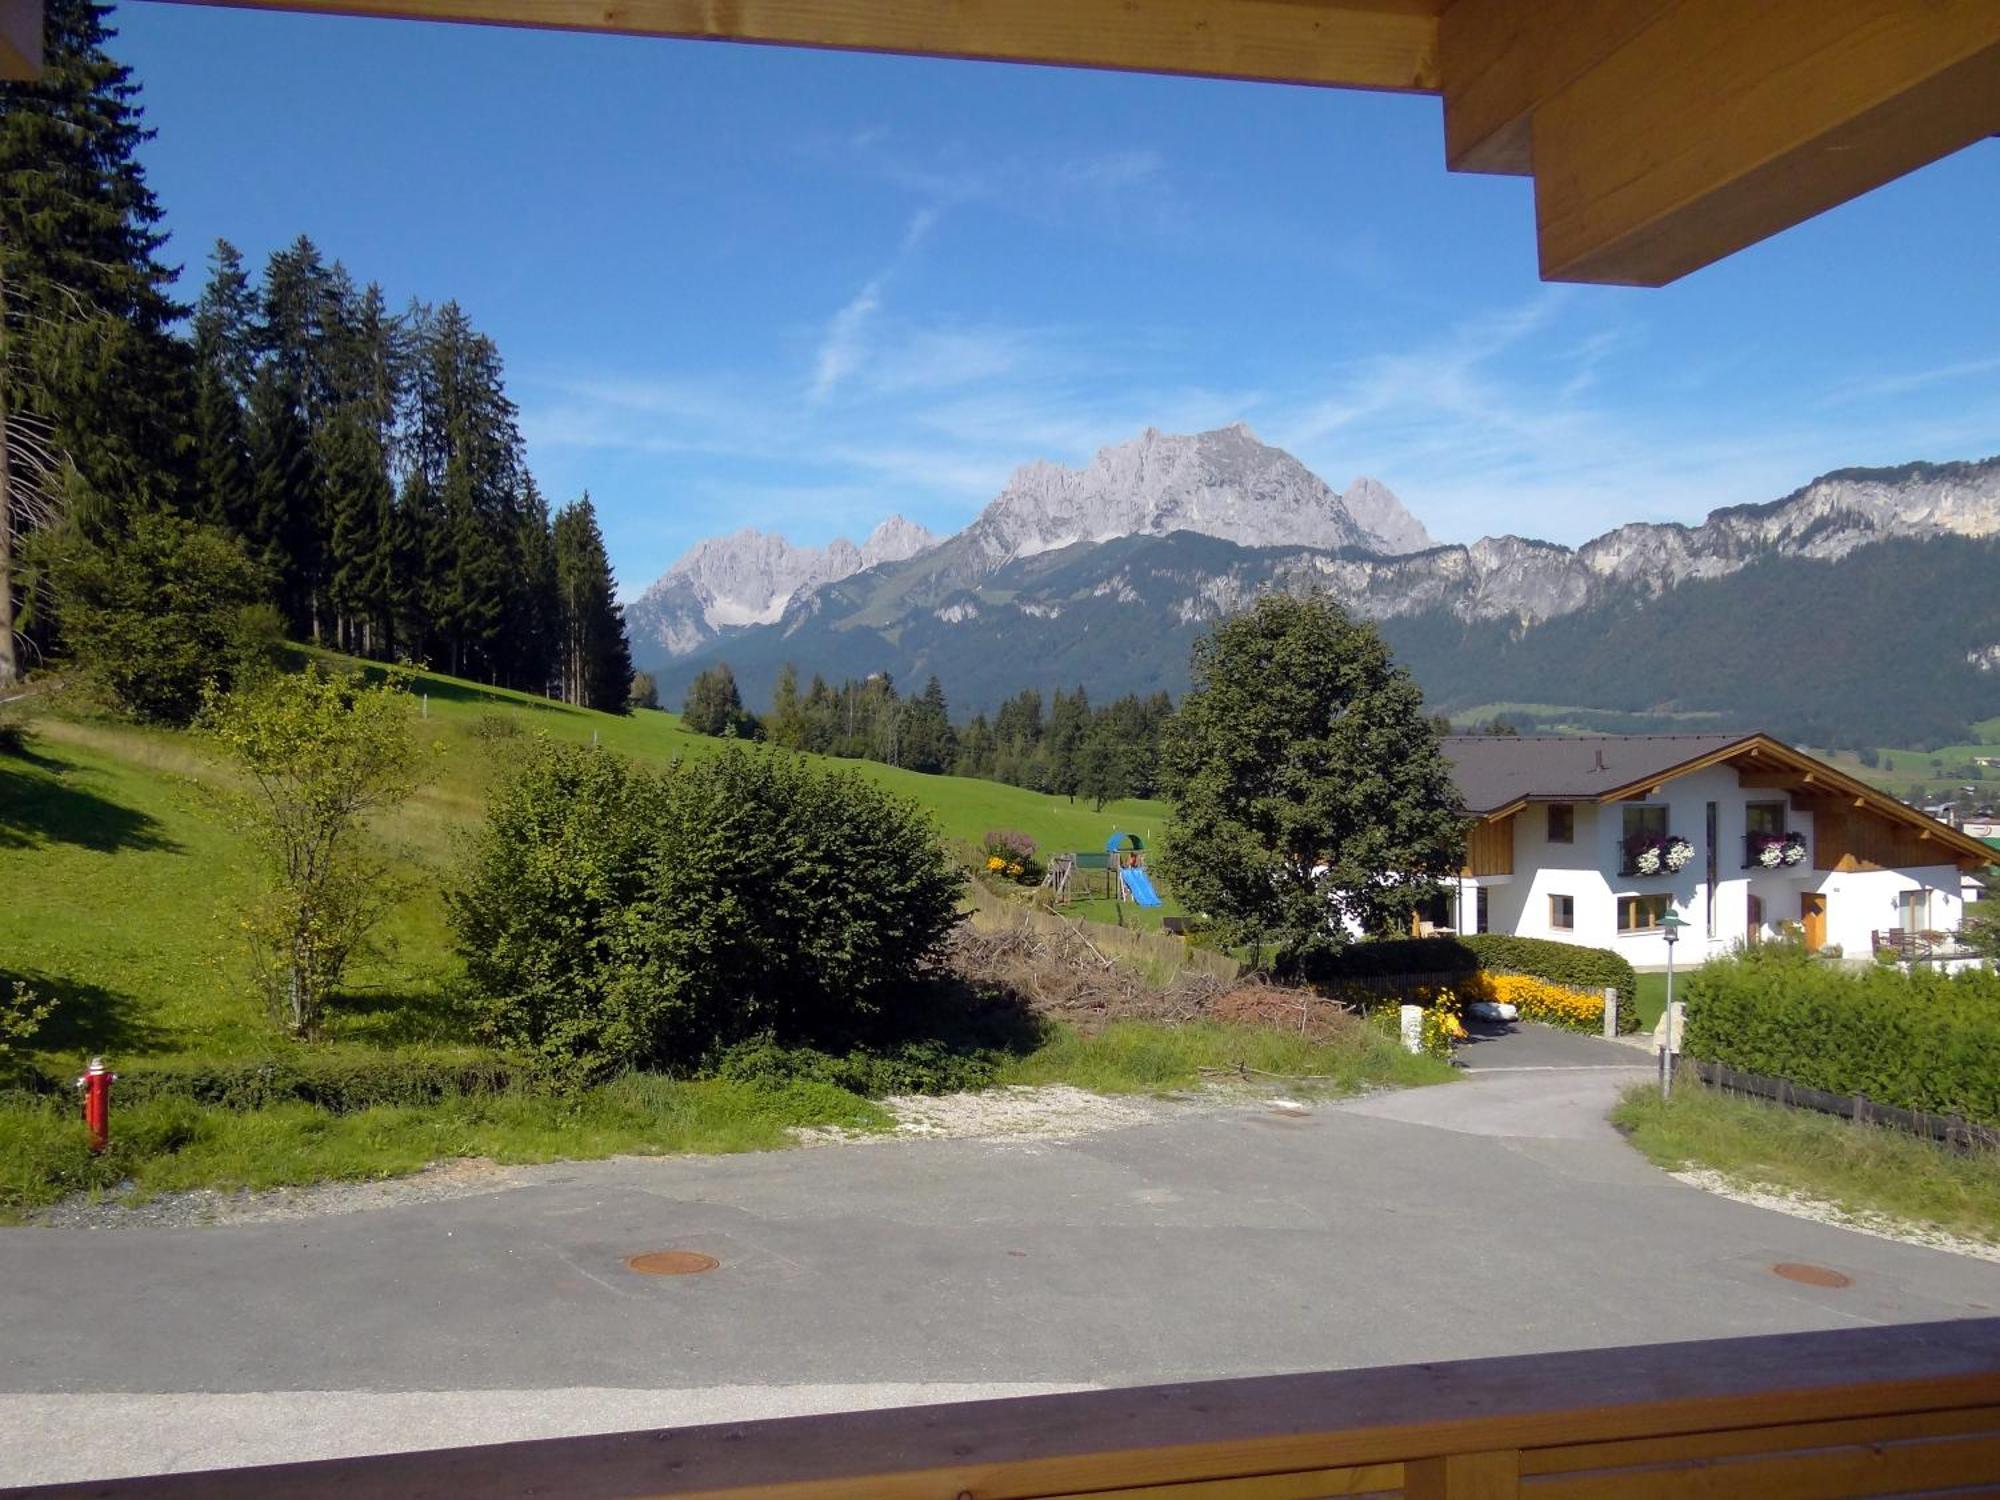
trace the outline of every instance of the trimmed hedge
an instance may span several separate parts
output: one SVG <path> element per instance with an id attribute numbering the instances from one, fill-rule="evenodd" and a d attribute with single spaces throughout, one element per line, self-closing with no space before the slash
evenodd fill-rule
<path id="1" fill-rule="evenodd" d="M 1316 964 L 1308 977 L 1317 984 L 1347 979 L 1389 979 L 1486 971 L 1524 974 L 1567 987 L 1595 991 L 1612 986 L 1619 995 L 1619 1030 L 1632 1033 L 1640 1028 L 1636 1009 L 1637 975 L 1628 961 L 1613 951 L 1552 940 L 1489 933 L 1457 936 L 1378 940 L 1354 944 Z"/>
<path id="2" fill-rule="evenodd" d="M 2000 975 L 1982 970 L 1955 976 L 1877 968 L 1852 971 L 1831 967 L 1788 945 L 1771 945 L 1699 967 L 1688 979 L 1686 1050 L 1696 1058 L 1842 1095 L 1862 1095 L 1875 1102 L 1912 1110 L 1956 1114 L 1981 1124 L 2000 1125 Z"/>
<path id="3" fill-rule="evenodd" d="M 339 1115 L 385 1105 L 432 1105 L 446 1098 L 497 1094 L 507 1091 L 516 1081 L 517 1069 L 503 1059 L 473 1055 L 456 1057 L 367 1052 L 314 1050 L 255 1059 L 171 1058 L 115 1064 L 114 1106 L 172 1097 L 230 1110 L 250 1110 L 288 1102 L 306 1103 Z M 74 1093 L 70 1078 L 45 1070 L 39 1081 L 43 1093 Z"/>

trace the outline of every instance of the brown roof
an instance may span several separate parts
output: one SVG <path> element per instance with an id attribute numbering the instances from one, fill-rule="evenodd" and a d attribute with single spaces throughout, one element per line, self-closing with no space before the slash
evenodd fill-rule
<path id="1" fill-rule="evenodd" d="M 1442 741 L 1464 808 L 1483 815 L 1525 801 L 1589 801 L 1757 738 L 1754 734 L 1699 734 L 1564 736 L 1447 736 Z"/>
<path id="2" fill-rule="evenodd" d="M 1611 736 L 1448 736 L 1441 740 L 1466 812 L 1488 819 L 1511 813 L 1530 802 L 1611 801 L 1643 795 L 1663 780 L 1720 762 L 1766 775 L 1795 773 L 1800 787 L 1847 797 L 1888 822 L 1916 829 L 1962 865 L 1991 863 L 1991 851 L 1978 840 L 1902 804 L 1873 787 L 1770 736 L 1756 733 Z"/>

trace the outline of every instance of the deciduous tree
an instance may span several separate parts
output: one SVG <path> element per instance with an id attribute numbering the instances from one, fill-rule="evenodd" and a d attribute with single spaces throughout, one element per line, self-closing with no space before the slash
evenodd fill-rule
<path id="1" fill-rule="evenodd" d="M 1464 829 L 1450 773 L 1413 680 L 1397 667 L 1373 625 L 1351 619 L 1331 598 L 1267 595 L 1250 611 L 1220 624 L 1193 649 L 1192 685 L 1167 736 L 1163 783 L 1174 808 L 1158 864 L 1185 905 L 1213 916 L 1227 941 L 1276 945 L 1281 963 L 1295 967 L 1347 944 L 1349 924 L 1367 933 L 1399 926 L 1437 880 L 1457 868 Z"/>
<path id="2" fill-rule="evenodd" d="M 405 799 L 419 783 L 422 760 L 413 736 L 410 696 L 394 684 L 369 685 L 361 675 L 344 676 L 313 669 L 275 676 L 250 689 L 212 697 L 204 713 L 206 728 L 241 773 L 246 789 L 234 799 L 237 812 L 264 855 L 268 880 L 266 900 L 246 921 L 270 1002 L 292 1036 L 311 1037 L 321 1030 L 325 1004 L 400 891 L 387 861 L 369 848 L 365 818 Z"/>

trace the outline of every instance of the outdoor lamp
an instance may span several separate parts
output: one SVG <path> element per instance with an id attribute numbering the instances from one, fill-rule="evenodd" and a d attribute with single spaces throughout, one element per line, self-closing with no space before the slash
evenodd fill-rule
<path id="1" fill-rule="evenodd" d="M 1671 905 L 1659 921 L 1667 948 L 1667 975 L 1664 1044 L 1662 1048 L 1660 1073 L 1662 1098 L 1670 1097 L 1675 1061 L 1676 1047 L 1678 1039 L 1673 1006 L 1674 974 L 1674 950 L 1680 929 L 1688 925 L 1673 909 Z"/>

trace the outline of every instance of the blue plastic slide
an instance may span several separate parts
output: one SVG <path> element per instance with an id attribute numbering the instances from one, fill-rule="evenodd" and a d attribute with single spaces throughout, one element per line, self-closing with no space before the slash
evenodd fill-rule
<path id="1" fill-rule="evenodd" d="M 1140 868 L 1125 868 L 1120 871 L 1121 878 L 1128 893 L 1137 904 L 1148 907 L 1159 907 L 1162 903 L 1144 870 Z"/>

